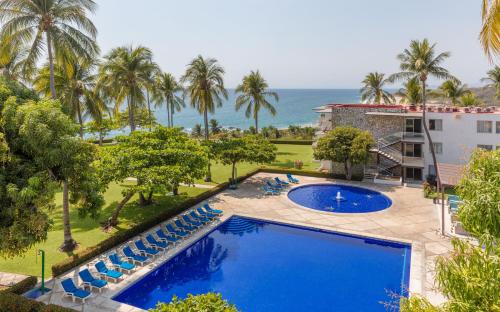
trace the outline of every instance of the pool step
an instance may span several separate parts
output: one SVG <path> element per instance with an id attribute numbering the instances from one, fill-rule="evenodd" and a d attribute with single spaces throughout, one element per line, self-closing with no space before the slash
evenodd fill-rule
<path id="1" fill-rule="evenodd" d="M 242 234 L 246 232 L 250 233 L 255 231 L 259 225 L 255 223 L 250 221 L 238 218 L 232 218 L 223 225 L 220 229 L 223 232 L 229 232 L 233 234 Z"/>

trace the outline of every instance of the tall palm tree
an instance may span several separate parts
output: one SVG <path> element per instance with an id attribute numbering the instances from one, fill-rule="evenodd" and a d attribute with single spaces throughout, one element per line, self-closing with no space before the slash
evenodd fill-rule
<path id="1" fill-rule="evenodd" d="M 53 72 L 53 78 L 54 86 L 65 112 L 75 120 L 80 126 L 80 137 L 83 138 L 84 134 L 84 114 L 88 114 L 95 119 L 99 117 L 106 108 L 102 101 L 97 101 L 93 93 L 96 83 L 96 77 L 94 70 L 96 65 L 94 61 L 89 62 L 83 59 L 70 58 L 65 60 L 57 59 L 54 65 Z M 51 93 L 51 74 L 50 67 L 48 64 L 41 68 L 38 74 L 33 81 L 33 86 L 37 91 L 50 97 Z"/>
<path id="2" fill-rule="evenodd" d="M 482 0 L 482 28 L 479 37 L 484 50 L 487 56 L 491 59 L 493 54 L 500 55 L 500 0 Z"/>
<path id="3" fill-rule="evenodd" d="M 9 38 L 4 38 L 2 41 L 0 38 L 0 74 L 6 78 L 6 79 L 19 81 L 20 80 L 25 80 L 26 75 L 24 75 L 23 71 L 24 61 L 26 56 L 29 50 L 24 46 L 11 44 Z"/>
<path id="4" fill-rule="evenodd" d="M 385 74 L 376 72 L 372 72 L 367 74 L 365 78 L 362 82 L 364 86 L 360 90 L 362 101 L 367 101 L 371 103 L 377 104 L 386 103 L 393 103 L 395 100 L 394 96 L 389 92 L 388 92 L 383 89 L 387 82 L 387 79 L 384 78 Z"/>
<path id="5" fill-rule="evenodd" d="M 178 95 L 183 91 L 182 86 L 178 83 L 173 75 L 169 73 L 158 73 L 155 80 L 155 91 L 153 95 L 153 99 L 155 102 L 157 107 L 166 106 L 167 114 L 167 127 L 173 127 L 173 116 L 175 111 L 179 112 L 185 105 L 184 98 Z"/>
<path id="6" fill-rule="evenodd" d="M 471 91 L 466 89 L 467 87 L 459 82 L 454 80 L 447 80 L 442 83 L 434 93 L 438 96 L 442 97 L 446 99 L 454 105 L 460 105 L 460 99 L 463 95 L 472 93 Z"/>
<path id="7" fill-rule="evenodd" d="M 410 47 L 397 56 L 400 63 L 401 72 L 393 74 L 389 77 L 389 81 L 393 82 L 399 80 L 406 80 L 414 78 L 419 79 L 421 84 L 422 94 L 423 113 L 422 118 L 423 119 L 424 131 L 428 141 L 431 153 L 436 175 L 438 187 L 441 191 L 442 213 L 442 222 L 441 231 L 444 236 L 444 191 L 442 184 L 432 139 L 430 135 L 426 118 L 426 82 L 429 77 L 434 77 L 440 79 L 449 79 L 457 81 L 459 80 L 449 74 L 447 70 L 440 65 L 450 56 L 450 52 L 445 52 L 437 54 L 435 50 L 436 44 L 431 45 L 427 39 L 421 41 L 415 40 L 410 42 Z"/>
<path id="8" fill-rule="evenodd" d="M 495 66 L 495 67 L 487 72 L 487 77 L 481 79 L 482 82 L 484 82 L 488 83 L 486 87 L 492 87 L 496 89 L 496 97 L 500 99 L 500 66 Z"/>
<path id="9" fill-rule="evenodd" d="M 144 105 L 146 99 L 144 92 L 150 83 L 150 74 L 159 67 L 151 60 L 153 56 L 151 50 L 142 46 L 135 47 L 129 46 L 127 47 L 119 47 L 112 50 L 109 54 L 105 56 L 105 60 L 99 70 L 98 86 L 100 90 L 103 90 L 107 97 L 114 99 L 115 103 L 115 114 L 118 113 L 122 104 L 126 99 L 128 111 L 129 123 L 131 131 L 136 131 L 135 116 L 136 110 Z"/>
<path id="10" fill-rule="evenodd" d="M 44 50 L 47 50 L 50 76 L 50 86 L 52 98 L 56 99 L 56 91 L 54 79 L 54 63 L 55 55 L 64 55 L 82 57 L 91 60 L 99 51 L 96 41 L 97 29 L 87 16 L 87 12 L 93 13 L 96 8 L 95 2 L 90 0 L 5 0 L 0 2 L 0 22 L 4 23 L 0 36 L 2 38 L 11 38 L 12 44 L 30 47 L 23 65 L 23 71 L 27 72 L 35 67 Z"/>
<path id="11" fill-rule="evenodd" d="M 410 79 L 404 83 L 402 88 L 400 88 L 396 95 L 401 97 L 400 103 L 401 102 L 402 103 L 413 104 L 414 105 L 422 102 L 422 94 L 420 84 L 418 79 L 414 77 L 414 78 Z"/>
<path id="12" fill-rule="evenodd" d="M 261 108 L 268 110 L 273 116 L 276 115 L 276 109 L 267 99 L 267 97 L 272 97 L 277 102 L 279 101 L 279 97 L 277 93 L 268 90 L 268 85 L 265 79 L 260 75 L 259 71 L 251 71 L 251 73 L 243 78 L 242 84 L 238 85 L 235 91 L 236 94 L 240 94 L 236 99 L 236 109 L 237 111 L 246 105 L 245 117 L 249 118 L 252 117 L 255 121 L 256 132 L 258 133 L 259 130 L 258 125 L 258 115 Z"/>
<path id="13" fill-rule="evenodd" d="M 227 100 L 228 96 L 227 91 L 224 86 L 223 76 L 225 72 L 223 68 L 218 63 L 216 59 L 210 58 L 205 59 L 200 55 L 188 64 L 186 72 L 181 79 L 181 83 L 188 83 L 185 92 L 189 97 L 191 106 L 197 109 L 199 113 L 203 115 L 204 123 L 205 140 L 209 141 L 209 136 L 208 113 L 214 113 L 216 107 L 222 107 L 222 98 Z M 206 182 L 211 181 L 210 163 L 209 161 Z"/>

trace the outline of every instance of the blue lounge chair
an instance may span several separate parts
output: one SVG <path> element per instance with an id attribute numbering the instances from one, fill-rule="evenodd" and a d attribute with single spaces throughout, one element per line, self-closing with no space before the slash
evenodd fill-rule
<path id="1" fill-rule="evenodd" d="M 109 255 L 108 257 L 115 268 L 119 270 L 126 271 L 128 275 L 129 274 L 137 267 L 132 263 L 126 262 L 121 260 L 120 256 L 116 253 L 113 254 Z"/>
<path id="2" fill-rule="evenodd" d="M 189 233 L 196 231 L 194 230 L 198 229 L 193 226 L 186 224 L 182 223 L 181 220 L 178 219 L 174 221 L 175 226 L 180 229 L 184 231 L 191 232 Z"/>
<path id="3" fill-rule="evenodd" d="M 159 229 L 155 232 L 159 239 L 163 241 L 167 241 L 167 242 L 175 244 L 179 242 L 179 238 L 176 237 L 172 235 L 167 235 L 160 229 Z"/>
<path id="4" fill-rule="evenodd" d="M 73 302 L 75 302 L 75 299 L 79 299 L 84 303 L 87 298 L 91 296 L 91 292 L 81 289 L 76 287 L 72 279 L 71 278 L 67 278 L 61 282 L 61 284 L 64 290 L 64 296 L 69 296 L 71 297 Z"/>
<path id="5" fill-rule="evenodd" d="M 206 224 L 211 222 L 212 221 L 208 218 L 204 216 L 198 214 L 196 211 L 192 210 L 189 213 L 189 215 L 191 218 Z"/>
<path id="6" fill-rule="evenodd" d="M 266 181 L 266 185 L 272 189 L 277 190 L 283 190 L 284 187 L 278 184 L 273 184 L 269 181 Z"/>
<path id="7" fill-rule="evenodd" d="M 115 281 L 116 282 L 118 282 L 123 275 L 123 273 L 115 270 L 111 270 L 107 268 L 106 264 L 102 261 L 100 261 L 95 264 L 96 269 L 101 276 L 102 277 L 106 277 Z"/>
<path id="8" fill-rule="evenodd" d="M 161 241 L 156 240 L 151 234 L 148 234 L 146 237 L 146 241 L 152 246 L 158 249 L 163 250 L 167 249 L 168 245 L 168 243 Z"/>
<path id="9" fill-rule="evenodd" d="M 95 288 L 101 292 L 101 290 L 109 283 L 105 280 L 95 278 L 88 269 L 84 269 L 84 270 L 79 272 L 79 275 L 83 283 L 84 287 L 88 286 L 90 289 Z"/>
<path id="10" fill-rule="evenodd" d="M 194 219 L 195 218 L 189 218 L 191 217 L 187 215 L 183 215 L 182 218 L 183 221 L 190 226 L 194 227 L 196 229 L 200 228 L 203 224 L 199 221 Z"/>
<path id="11" fill-rule="evenodd" d="M 275 177 L 275 179 L 276 183 L 282 186 L 286 186 L 285 187 L 290 185 L 291 184 L 287 182 L 282 180 L 278 177 Z"/>
<path id="12" fill-rule="evenodd" d="M 206 203 L 203 207 L 209 212 L 213 214 L 222 215 L 223 213 L 223 211 L 222 210 L 218 210 L 211 207 L 210 207 L 208 203 Z"/>
<path id="13" fill-rule="evenodd" d="M 290 183 L 298 184 L 299 182 L 299 180 L 294 177 L 289 173 L 286 175 Z"/>
<path id="14" fill-rule="evenodd" d="M 189 236 L 189 232 L 185 231 L 181 229 L 175 229 L 173 225 L 169 223 L 165 227 L 169 232 L 180 237 L 184 237 L 182 238 Z"/>
<path id="15" fill-rule="evenodd" d="M 139 255 L 133 252 L 131 248 L 128 246 L 127 246 L 122 249 L 123 253 L 128 260 L 138 264 L 143 265 L 149 260 L 149 258 L 141 255 Z"/>
<path id="16" fill-rule="evenodd" d="M 144 243 L 140 238 L 139 240 L 135 241 L 135 245 L 139 252 L 141 252 L 141 254 L 144 254 L 150 256 L 155 256 L 159 254 L 159 251 L 155 249 L 146 247 Z"/>
<path id="17" fill-rule="evenodd" d="M 207 217 L 205 218 L 214 219 L 218 217 L 216 214 L 215 214 L 205 211 L 200 207 L 199 207 L 195 209 L 197 210 L 196 211 L 201 215 Z"/>
<path id="18" fill-rule="evenodd" d="M 266 185 L 262 187 L 262 189 L 265 193 L 267 195 L 278 195 L 281 193 L 278 191 L 270 188 Z"/>

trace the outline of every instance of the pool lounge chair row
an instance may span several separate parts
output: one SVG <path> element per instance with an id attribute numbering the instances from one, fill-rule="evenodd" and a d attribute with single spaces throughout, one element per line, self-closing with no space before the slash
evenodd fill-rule
<path id="1" fill-rule="evenodd" d="M 136 269 L 136 265 L 144 265 L 153 258 L 177 243 L 205 225 L 217 219 L 223 212 L 220 210 L 214 209 L 207 204 L 202 207 L 199 207 L 186 213 L 172 222 L 168 223 L 157 229 L 152 233 L 146 233 L 144 237 L 137 239 L 133 244 L 135 252 L 128 243 L 121 248 L 121 252 L 126 261 L 115 251 L 107 255 L 110 263 L 110 268 L 102 259 L 94 264 L 98 278 L 87 268 L 79 272 L 79 276 L 82 282 L 82 288 L 77 287 L 73 279 L 71 278 L 64 279 L 61 283 L 64 291 L 64 296 L 69 296 L 74 301 L 79 298 L 83 304 L 91 295 L 91 291 L 95 289 L 101 292 L 108 284 L 108 279 L 117 282 L 124 278 L 124 272 L 130 274 Z M 85 290 L 89 288 L 90 291 Z"/>
<path id="2" fill-rule="evenodd" d="M 274 177 L 274 181 L 265 180 L 265 184 L 262 188 L 262 189 L 266 195 L 279 195 L 281 191 L 292 184 L 296 184 L 299 183 L 299 180 L 295 178 L 290 174 L 287 174 L 287 176 L 288 182 L 283 180 L 278 177 Z"/>

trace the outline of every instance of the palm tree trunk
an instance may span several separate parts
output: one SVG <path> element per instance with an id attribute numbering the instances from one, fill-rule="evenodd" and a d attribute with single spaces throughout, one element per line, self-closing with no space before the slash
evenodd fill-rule
<path id="1" fill-rule="evenodd" d="M 208 143 L 209 137 L 208 118 L 208 111 L 206 106 L 205 105 L 204 112 L 204 120 L 205 130 L 204 128 L 205 134 L 205 139 Z M 206 182 L 211 182 L 211 169 L 210 158 L 208 161 L 207 175 L 205 179 Z"/>
<path id="2" fill-rule="evenodd" d="M 170 126 L 173 127 L 174 127 L 173 121 L 173 117 L 175 110 L 173 104 L 170 109 Z"/>
<path id="3" fill-rule="evenodd" d="M 424 131 L 428 141 L 431 154 L 432 155 L 433 165 L 435 169 L 436 178 L 438 191 L 442 192 L 441 193 L 441 235 L 445 235 L 444 224 L 444 189 L 442 185 L 435 152 L 432 139 L 427 125 L 426 116 L 426 89 L 425 80 L 421 80 L 422 84 L 423 119 Z"/>
<path id="4" fill-rule="evenodd" d="M 256 134 L 260 133 L 259 132 L 258 123 L 258 113 L 255 113 L 255 124 Z"/>
<path id="5" fill-rule="evenodd" d="M 56 99 L 55 81 L 54 74 L 54 63 L 52 49 L 52 40 L 51 35 L 49 30 L 47 33 L 46 31 L 47 41 L 47 46 L 49 62 L 50 80 L 50 87 L 52 99 Z"/>
<path id="6" fill-rule="evenodd" d="M 132 102 L 132 100 L 130 96 L 128 96 L 127 99 L 128 105 L 129 123 L 131 132 L 136 130 L 134 114 L 134 106 Z"/>
<path id="7" fill-rule="evenodd" d="M 84 131 L 83 120 L 82 116 L 80 103 L 78 101 L 77 106 L 77 114 L 78 122 L 80 126 L 80 138 L 83 139 L 84 137 Z"/>
<path id="8" fill-rule="evenodd" d="M 171 116 L 170 118 L 171 113 L 170 110 L 170 106 L 168 102 L 169 101 L 166 101 L 167 117 L 167 127 L 171 127 L 170 122 Z"/>
<path id="9" fill-rule="evenodd" d="M 72 237 L 69 210 L 69 192 L 68 183 L 65 179 L 63 182 L 63 219 L 64 237 L 64 241 L 60 248 L 63 251 L 71 251 L 76 247 L 76 243 Z"/>
<path id="10" fill-rule="evenodd" d="M 148 109 L 149 126 L 149 129 L 151 132 L 152 128 L 152 124 L 151 113 L 151 109 L 149 93 L 148 89 L 146 88 L 147 105 Z"/>

